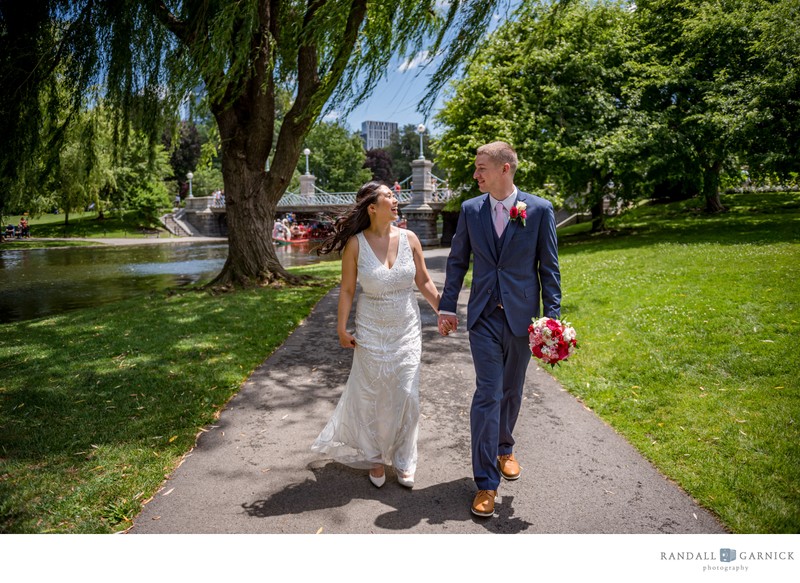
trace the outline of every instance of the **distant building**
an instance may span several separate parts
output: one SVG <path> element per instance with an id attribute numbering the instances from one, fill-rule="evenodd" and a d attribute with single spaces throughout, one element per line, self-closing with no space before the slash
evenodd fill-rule
<path id="1" fill-rule="evenodd" d="M 365 145 L 365 150 L 370 150 L 376 148 L 386 148 L 391 142 L 392 135 L 398 133 L 398 124 L 393 122 L 369 121 L 362 122 L 361 137 Z"/>

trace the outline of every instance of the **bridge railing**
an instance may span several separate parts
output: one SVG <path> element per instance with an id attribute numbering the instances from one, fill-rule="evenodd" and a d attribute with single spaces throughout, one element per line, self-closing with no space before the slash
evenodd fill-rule
<path id="1" fill-rule="evenodd" d="M 312 195 L 304 195 L 287 192 L 280 200 L 277 208 L 286 207 L 325 206 L 349 206 L 355 204 L 356 192 L 336 192 L 332 193 L 322 192 L 317 192 Z M 432 192 L 429 199 L 433 202 L 444 202 L 450 199 L 455 193 L 448 189 L 441 189 Z M 411 190 L 402 190 L 395 194 L 401 204 L 411 203 L 413 194 Z"/>

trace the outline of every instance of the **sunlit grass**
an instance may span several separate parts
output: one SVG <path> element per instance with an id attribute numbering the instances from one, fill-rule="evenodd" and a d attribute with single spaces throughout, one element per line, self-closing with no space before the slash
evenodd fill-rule
<path id="1" fill-rule="evenodd" d="M 98 212 L 88 212 L 70 213 L 68 224 L 65 224 L 65 215 L 48 213 L 37 217 L 29 217 L 30 233 L 33 238 L 67 238 L 71 237 L 90 238 L 139 238 L 153 236 L 151 230 L 143 231 L 134 211 L 127 211 L 122 213 L 107 213 L 103 220 L 98 220 Z M 19 225 L 20 216 L 5 217 L 5 224 Z M 158 236 L 162 238 L 173 236 L 163 228 L 157 228 Z M 35 246 L 35 242 L 30 242 L 31 246 Z"/>
<path id="2" fill-rule="evenodd" d="M 338 282 L 339 262 L 329 262 L 292 270 L 317 276 L 316 285 L 278 289 L 260 289 L 214 296 L 204 292 L 156 294 L 37 320 L 0 325 L 0 532 L 108 532 L 124 529 L 192 445 L 200 428 L 212 422 L 227 401 L 260 363 L 283 342 L 321 297 Z"/>
<path id="3" fill-rule="evenodd" d="M 565 300 L 562 313 L 578 329 L 581 347 L 576 358 L 553 372 L 565 386 L 627 438 L 671 478 L 722 519 L 735 532 L 759 533 L 800 532 L 800 317 L 800 195 L 794 194 L 739 195 L 725 199 L 732 212 L 710 217 L 694 210 L 695 202 L 642 207 L 609 223 L 612 233 L 592 236 L 580 228 L 561 238 L 561 260 Z"/>

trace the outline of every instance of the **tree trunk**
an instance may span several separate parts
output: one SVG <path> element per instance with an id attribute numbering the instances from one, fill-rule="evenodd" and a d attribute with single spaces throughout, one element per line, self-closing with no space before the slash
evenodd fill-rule
<path id="1" fill-rule="evenodd" d="M 285 191 L 299 155 L 299 146 L 292 163 L 291 156 L 281 158 L 282 164 L 275 164 L 269 172 L 265 171 L 266 159 L 269 149 L 265 146 L 271 139 L 272 129 L 251 112 L 261 103 L 254 105 L 248 96 L 243 96 L 231 107 L 214 111 L 222 140 L 221 157 L 226 206 L 229 249 L 227 259 L 220 274 L 210 283 L 210 287 L 248 287 L 266 285 L 282 280 L 294 285 L 308 279 L 290 274 L 281 264 L 276 254 L 271 235 L 277 203 Z M 257 99 L 266 99 L 262 94 Z"/>
<path id="2" fill-rule="evenodd" d="M 728 210 L 722 205 L 719 192 L 721 162 L 714 162 L 709 167 L 704 168 L 703 177 L 703 192 L 706 202 L 706 211 L 710 213 L 718 213 Z"/>
<path id="3" fill-rule="evenodd" d="M 210 283 L 209 287 L 249 287 L 267 285 L 282 279 L 295 284 L 304 279 L 288 272 L 279 262 L 272 240 L 272 227 L 274 222 L 276 202 L 281 193 L 267 191 L 269 186 L 276 189 L 275 180 L 268 184 L 267 173 L 263 170 L 248 168 L 244 155 L 229 148 L 223 148 L 222 160 L 229 248 L 227 259 L 220 274 Z"/>
<path id="4" fill-rule="evenodd" d="M 591 206 L 591 211 L 592 223 L 591 232 L 597 232 L 604 231 L 606 227 L 605 220 L 605 214 L 603 206 L 603 199 L 601 198 Z"/>

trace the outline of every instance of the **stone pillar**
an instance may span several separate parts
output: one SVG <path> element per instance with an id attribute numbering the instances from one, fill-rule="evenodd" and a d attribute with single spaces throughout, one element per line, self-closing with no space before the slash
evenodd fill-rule
<path id="1" fill-rule="evenodd" d="M 407 227 L 417 235 L 423 246 L 439 246 L 439 240 L 436 227 L 438 211 L 434 209 L 428 204 L 433 193 L 433 187 L 431 181 L 431 172 L 432 162 L 425 159 L 412 160 L 412 200 L 402 211 L 407 221 Z"/>
<path id="2" fill-rule="evenodd" d="M 315 186 L 316 176 L 309 174 L 300 175 L 300 194 L 301 198 L 309 203 L 312 203 L 315 195 Z"/>

